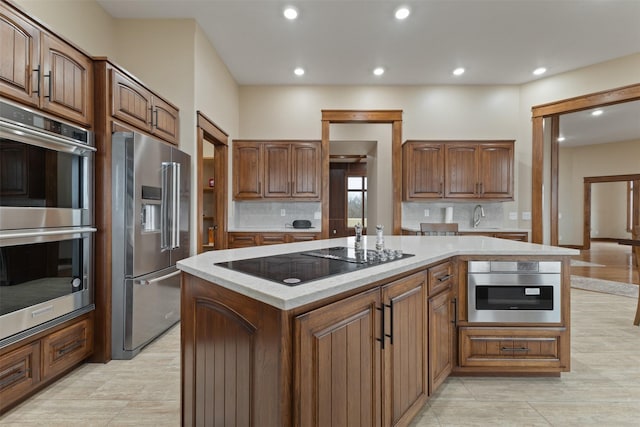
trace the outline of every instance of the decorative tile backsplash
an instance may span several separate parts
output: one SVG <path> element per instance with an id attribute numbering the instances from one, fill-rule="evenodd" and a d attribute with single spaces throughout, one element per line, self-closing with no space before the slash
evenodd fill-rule
<path id="1" fill-rule="evenodd" d="M 485 217 L 481 218 L 479 228 L 504 227 L 504 210 L 503 203 L 465 203 L 458 202 L 454 203 L 448 202 L 425 203 L 417 202 L 406 202 L 402 204 L 402 228 L 418 229 L 421 222 L 436 223 L 445 222 L 446 208 L 451 206 L 453 213 L 451 222 L 458 223 L 460 229 L 468 229 L 473 228 L 473 212 L 476 205 L 480 204 L 483 208 L 485 213 Z M 425 210 L 428 210 L 429 216 L 425 216 Z"/>
<path id="2" fill-rule="evenodd" d="M 282 228 L 287 225 L 291 225 L 293 221 L 299 219 L 311 221 L 313 228 L 321 229 L 321 202 L 259 202 L 243 201 L 233 203 L 233 213 L 230 219 L 230 224 L 231 228 L 239 229 L 244 228 L 258 228 L 266 230 L 273 228 Z"/>

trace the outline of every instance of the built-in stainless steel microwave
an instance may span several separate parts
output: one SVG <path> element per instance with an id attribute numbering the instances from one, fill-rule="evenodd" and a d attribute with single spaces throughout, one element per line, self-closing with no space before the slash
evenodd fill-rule
<path id="1" fill-rule="evenodd" d="M 561 262 L 554 261 L 527 262 L 523 261 L 469 261 L 468 266 L 468 322 L 533 323 L 559 323 L 561 319 Z"/>

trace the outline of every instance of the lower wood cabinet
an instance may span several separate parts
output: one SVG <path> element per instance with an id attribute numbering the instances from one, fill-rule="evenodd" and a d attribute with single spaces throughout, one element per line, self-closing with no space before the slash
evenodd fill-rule
<path id="1" fill-rule="evenodd" d="M 518 241 L 528 242 L 528 232 L 460 232 L 459 235 L 479 236 L 483 236 L 499 238 Z"/>
<path id="2" fill-rule="evenodd" d="M 426 291 L 426 273 L 420 272 L 344 300 L 323 307 L 297 317 L 295 323 L 297 342 L 296 389 L 300 391 L 300 402 L 295 420 L 297 425 L 325 426 L 330 425 L 381 425 L 407 425 L 424 404 L 428 395 L 427 368 Z"/>
<path id="3" fill-rule="evenodd" d="M 429 330 L 428 335 L 429 345 L 428 349 L 429 359 L 429 374 L 428 378 L 429 386 L 429 392 L 431 396 L 451 373 L 455 363 L 456 325 L 456 305 L 455 282 L 455 266 L 453 262 L 449 261 L 428 269 L 429 275 L 428 324 Z"/>
<path id="4" fill-rule="evenodd" d="M 289 243 L 315 240 L 320 238 L 320 233 L 300 233 L 258 232 L 254 233 L 246 232 L 228 232 L 228 248 L 232 249 L 255 246 L 275 244 Z"/>
<path id="5" fill-rule="evenodd" d="M 499 328 L 461 327 L 459 332 L 460 350 L 460 367 L 517 370 L 526 370 L 533 373 L 538 369 L 546 370 L 559 368 L 563 371 L 567 371 L 569 367 L 568 361 L 565 355 L 569 352 L 563 351 L 563 346 L 567 345 L 565 328 L 527 328 L 505 327 Z"/>
<path id="6" fill-rule="evenodd" d="M 73 367 L 89 357 L 93 350 L 93 318 L 91 313 L 66 322 L 54 328 L 50 331 L 45 331 L 21 342 L 11 345 L 0 351 L 0 413 L 5 411 L 37 390 L 45 386 Z"/>

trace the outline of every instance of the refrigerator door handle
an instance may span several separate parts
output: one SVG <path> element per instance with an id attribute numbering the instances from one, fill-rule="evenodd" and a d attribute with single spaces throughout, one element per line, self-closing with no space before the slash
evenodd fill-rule
<path id="1" fill-rule="evenodd" d="M 171 224 L 171 215 L 169 203 L 169 197 L 171 197 L 169 174 L 170 164 L 171 163 L 163 162 L 161 166 L 162 179 L 161 210 L 161 225 L 160 229 L 161 237 L 161 250 L 163 251 L 171 248 L 171 234 L 170 230 Z"/>
<path id="2" fill-rule="evenodd" d="M 172 166 L 173 195 L 172 193 L 172 216 L 171 249 L 175 249 L 180 247 L 180 190 L 181 192 L 180 183 L 180 175 L 181 177 L 180 163 L 174 162 L 173 161 Z"/>
<path id="3" fill-rule="evenodd" d="M 133 283 L 135 284 L 133 285 L 139 285 L 146 286 L 166 280 L 172 277 L 174 277 L 180 274 L 182 272 L 180 270 L 152 279 L 146 280 L 148 279 L 135 279 Z"/>

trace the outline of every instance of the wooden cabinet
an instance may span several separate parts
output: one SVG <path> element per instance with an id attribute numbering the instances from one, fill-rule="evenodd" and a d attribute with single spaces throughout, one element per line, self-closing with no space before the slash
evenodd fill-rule
<path id="1" fill-rule="evenodd" d="M 407 141 L 403 146 L 403 178 L 404 200 L 438 199 L 444 197 L 444 179 L 445 175 L 444 168 L 444 144 L 440 143 L 433 143 L 417 141 Z"/>
<path id="2" fill-rule="evenodd" d="M 233 192 L 235 200 L 254 200 L 258 199 L 269 200 L 320 200 L 321 162 L 321 144 L 317 141 L 235 141 L 233 149 L 234 181 L 234 188 Z"/>
<path id="3" fill-rule="evenodd" d="M 403 146 L 403 198 L 407 201 L 434 199 L 470 199 L 513 200 L 514 164 L 514 141 L 407 141 Z"/>
<path id="4" fill-rule="evenodd" d="M 299 348 L 295 363 L 300 367 L 296 372 L 296 385 L 300 393 L 300 405 L 296 425 L 359 425 L 366 426 L 381 425 L 407 425 L 423 405 L 427 398 L 426 276 L 422 271 L 386 285 L 328 305 L 297 317 L 295 321 Z M 379 384 L 386 384 L 381 394 Z"/>
<path id="5" fill-rule="evenodd" d="M 47 336 L 42 339 L 43 358 L 42 363 L 42 372 L 43 378 L 47 378 L 55 376 L 88 357 L 91 353 L 93 340 L 93 330 L 92 325 L 87 318 Z"/>
<path id="6" fill-rule="evenodd" d="M 10 345 L 0 350 L 0 413 L 4 412 L 20 401 L 47 385 L 89 357 L 93 350 L 93 314 L 89 313 L 68 321 L 45 331 L 39 333 L 27 339 Z"/>
<path id="7" fill-rule="evenodd" d="M 0 355 L 0 414 L 4 408 L 6 408 L 25 396 L 39 385 L 41 373 L 40 366 L 40 341 L 34 341 L 6 354 Z"/>
<path id="8" fill-rule="evenodd" d="M 253 233 L 247 232 L 230 232 L 227 234 L 228 238 L 228 245 L 229 249 L 273 244 L 289 243 L 307 241 L 319 239 L 320 237 L 320 233 L 291 233 L 269 232 L 257 232 Z"/>
<path id="9" fill-rule="evenodd" d="M 381 326 L 380 291 L 376 288 L 299 316 L 295 320 L 295 333 L 298 351 L 296 356 L 295 387 L 298 391 L 294 425 L 307 426 L 380 426 L 382 410 L 381 401 L 381 359 L 380 340 L 385 339 Z"/>
<path id="10" fill-rule="evenodd" d="M 428 334 L 429 344 L 429 395 L 433 394 L 452 371 L 455 361 L 456 329 L 456 313 L 457 309 L 455 292 L 456 288 L 456 277 L 454 262 L 448 261 L 428 269 L 429 277 L 428 322 L 429 330 Z"/>
<path id="11" fill-rule="evenodd" d="M 174 144 L 178 144 L 179 136 L 179 114 L 178 109 L 118 70 L 111 69 L 111 76 L 112 116 Z"/>
<path id="12" fill-rule="evenodd" d="M 447 144 L 445 152 L 445 198 L 455 199 L 460 198 L 466 199 L 475 198 L 498 200 L 513 200 L 514 160 L 513 141 L 506 142 L 484 142 L 480 143 L 468 142 L 458 142 Z"/>
<path id="13" fill-rule="evenodd" d="M 2 42 L 0 74 L 0 87 L 2 95 L 39 108 L 51 113 L 86 126 L 91 126 L 93 119 L 93 80 L 92 59 L 72 46 L 42 29 L 5 3 L 0 3 L 0 31 L 2 35 Z"/>
<path id="14" fill-rule="evenodd" d="M 562 347 L 565 339 L 565 328 L 514 328 L 504 327 L 500 328 L 482 327 L 461 327 L 459 336 L 460 346 L 460 367 L 479 368 L 513 370 L 525 370 L 532 373 L 537 369 L 544 370 L 555 369 L 568 370 L 568 361 L 563 359 Z"/>

